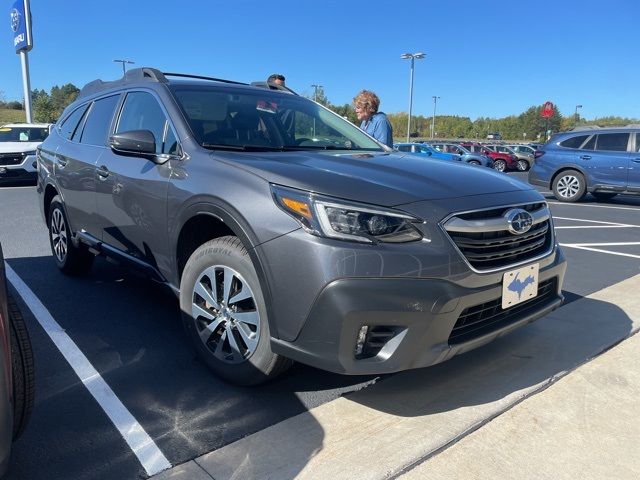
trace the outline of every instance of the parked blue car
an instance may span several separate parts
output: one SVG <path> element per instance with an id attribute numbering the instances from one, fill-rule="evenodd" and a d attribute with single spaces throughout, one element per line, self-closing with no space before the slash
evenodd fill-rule
<path id="1" fill-rule="evenodd" d="M 460 155 L 440 152 L 426 144 L 418 143 L 394 143 L 393 146 L 394 150 L 426 156 L 431 158 L 449 161 L 461 161 Z"/>
<path id="2" fill-rule="evenodd" d="M 449 143 L 430 143 L 428 144 L 440 152 L 457 154 L 461 156 L 461 161 L 477 166 L 479 165 L 491 168 L 493 168 L 493 159 L 479 153 L 474 153 L 460 145 Z"/>
<path id="3" fill-rule="evenodd" d="M 631 193 L 640 194 L 640 127 L 636 126 L 629 127 L 581 130 L 561 133 L 554 136 L 535 153 L 536 161 L 529 174 L 529 183 L 551 189 L 558 200 L 562 202 L 578 202 L 588 192 L 600 200 L 607 200 L 620 193 Z"/>

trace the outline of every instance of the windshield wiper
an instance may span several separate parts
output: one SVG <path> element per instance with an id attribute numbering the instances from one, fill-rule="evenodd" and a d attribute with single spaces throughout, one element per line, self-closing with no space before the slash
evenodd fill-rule
<path id="1" fill-rule="evenodd" d="M 221 144 L 203 143 L 202 145 L 204 148 L 211 149 L 242 151 L 283 151 L 282 147 L 265 146 L 253 145 L 235 145 Z"/>

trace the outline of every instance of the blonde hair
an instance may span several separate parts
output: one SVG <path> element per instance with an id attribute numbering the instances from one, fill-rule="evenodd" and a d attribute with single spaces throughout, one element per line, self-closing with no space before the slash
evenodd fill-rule
<path id="1" fill-rule="evenodd" d="M 366 90 L 362 90 L 353 100 L 355 106 L 360 108 L 370 115 L 378 112 L 380 101 L 379 97 L 374 93 L 370 91 Z"/>

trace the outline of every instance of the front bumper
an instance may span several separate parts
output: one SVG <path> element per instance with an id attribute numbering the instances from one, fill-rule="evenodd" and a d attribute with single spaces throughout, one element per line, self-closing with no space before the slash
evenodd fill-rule
<path id="1" fill-rule="evenodd" d="M 548 285 L 545 294 L 504 311 L 497 307 L 495 311 L 508 313 L 493 319 L 489 315 L 487 324 L 480 327 L 474 332 L 453 338 L 451 333 L 462 313 L 499 303 L 502 292 L 501 283 L 470 289 L 443 279 L 390 278 L 356 278 L 335 280 L 326 286 L 317 298 L 300 333 L 294 341 L 272 339 L 273 351 L 314 367 L 344 374 L 379 374 L 424 367 L 445 361 L 455 355 L 471 350 L 549 313 L 559 307 L 563 301 L 561 289 L 567 263 L 560 249 L 556 247 L 554 261 L 540 266 L 539 283 Z M 369 326 L 370 331 L 380 330 L 394 333 L 383 337 L 385 342 L 375 355 L 364 358 L 356 353 L 355 349 L 359 332 L 363 326 Z"/>
<path id="2" fill-rule="evenodd" d="M 22 163 L 15 165 L 0 165 L 0 184 L 6 183 L 27 182 L 35 182 L 37 177 L 37 170 L 34 166 L 36 159 L 36 155 L 27 155 Z"/>

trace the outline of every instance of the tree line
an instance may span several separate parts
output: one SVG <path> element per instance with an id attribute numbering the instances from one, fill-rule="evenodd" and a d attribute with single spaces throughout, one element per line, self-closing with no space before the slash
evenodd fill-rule
<path id="1" fill-rule="evenodd" d="M 542 106 L 531 106 L 523 113 L 500 118 L 480 117 L 473 121 L 468 117 L 444 115 L 436 115 L 433 133 L 431 129 L 433 118 L 420 115 L 412 115 L 410 138 L 425 139 L 431 138 L 450 139 L 460 138 L 471 139 L 485 139 L 489 133 L 500 133 L 503 139 L 531 141 L 544 139 L 547 131 L 555 132 L 568 130 L 576 126 L 597 125 L 603 127 L 640 123 L 638 119 L 610 116 L 588 120 L 578 115 L 563 116 L 556 108 L 553 117 L 544 120 L 540 115 Z M 81 90 L 71 83 L 60 86 L 55 86 L 48 92 L 43 89 L 32 90 L 33 117 L 36 122 L 55 122 L 67 106 L 76 99 Z M 325 106 L 355 124 L 359 124 L 352 104 L 334 105 L 327 97 L 323 88 L 319 86 L 313 95 L 305 95 Z M 406 138 L 407 134 L 408 115 L 405 111 L 397 113 L 387 113 L 396 138 Z M 22 110 L 22 103 L 15 101 L 6 102 L 0 91 L 0 109 Z"/>

